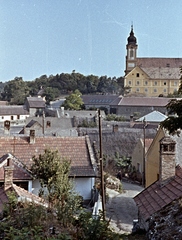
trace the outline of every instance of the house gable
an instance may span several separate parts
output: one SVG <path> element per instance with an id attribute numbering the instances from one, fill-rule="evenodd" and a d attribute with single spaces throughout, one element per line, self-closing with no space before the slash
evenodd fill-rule
<path id="1" fill-rule="evenodd" d="M 160 210 L 169 204 L 173 201 L 179 199 L 182 195 L 182 170 L 180 166 L 176 166 L 176 176 L 173 178 L 165 185 L 161 187 L 160 181 L 158 181 L 154 183 L 148 187 L 136 196 L 135 195 L 134 199 L 139 209 L 139 212 L 142 219 L 146 222 L 152 215 Z"/>
<path id="2" fill-rule="evenodd" d="M 154 182 L 158 180 L 159 172 L 159 164 L 160 156 L 159 152 L 160 148 L 159 142 L 165 135 L 164 129 L 160 128 L 159 129 L 156 134 L 156 135 L 151 144 L 147 152 L 146 157 L 146 187 L 150 185 Z"/>

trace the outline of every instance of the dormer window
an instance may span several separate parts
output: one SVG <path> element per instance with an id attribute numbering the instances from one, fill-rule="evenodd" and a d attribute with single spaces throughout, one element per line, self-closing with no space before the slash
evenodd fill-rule
<path id="1" fill-rule="evenodd" d="M 140 76 L 139 73 L 136 73 L 136 77 L 139 77 Z"/>

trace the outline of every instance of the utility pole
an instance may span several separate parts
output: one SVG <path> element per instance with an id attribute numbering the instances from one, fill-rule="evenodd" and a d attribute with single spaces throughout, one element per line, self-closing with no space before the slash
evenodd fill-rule
<path id="1" fill-rule="evenodd" d="M 99 108 L 98 112 L 99 122 L 99 135 L 100 151 L 100 167 L 101 183 L 101 189 L 102 203 L 103 217 L 104 222 L 105 220 L 105 210 L 106 212 L 105 207 L 105 186 L 104 181 L 103 166 L 103 160 L 102 145 L 102 130 L 101 115 L 101 111 Z"/>
<path id="2" fill-rule="evenodd" d="M 143 169 L 142 184 L 145 189 L 145 179 L 146 181 L 145 176 L 145 169 L 146 171 L 145 167 L 146 169 L 145 162 L 145 154 L 146 154 L 145 150 L 145 146 L 146 132 L 146 128 L 147 124 L 145 120 L 145 117 L 143 120 Z"/>

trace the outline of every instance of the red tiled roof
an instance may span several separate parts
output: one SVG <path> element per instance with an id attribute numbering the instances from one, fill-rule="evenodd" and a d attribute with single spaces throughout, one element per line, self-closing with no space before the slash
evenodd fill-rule
<path id="1" fill-rule="evenodd" d="M 0 115 L 29 115 L 29 113 L 26 109 L 25 110 L 23 106 L 0 106 Z"/>
<path id="2" fill-rule="evenodd" d="M 164 67 L 173 68 L 177 68 L 179 69 L 182 65 L 182 58 L 137 58 L 137 66 L 146 68 L 157 67 Z"/>
<path id="3" fill-rule="evenodd" d="M 13 179 L 14 181 L 19 180 L 31 180 L 32 178 L 32 177 L 29 172 L 28 172 L 23 164 L 17 159 L 10 154 L 5 154 L 4 156 L 0 158 L 0 181 L 4 182 L 4 167 L 2 166 L 6 166 L 7 162 L 7 159 L 10 158 L 12 159 L 13 164 L 14 168 L 13 173 Z"/>
<path id="4" fill-rule="evenodd" d="M 168 104 L 171 99 L 170 98 L 154 97 L 123 97 L 121 101 L 120 101 L 118 105 L 121 106 L 159 106 L 164 107 Z"/>
<path id="5" fill-rule="evenodd" d="M 0 187 L 0 211 L 2 211 L 4 206 L 4 204 L 8 202 L 8 198 L 7 193 L 10 191 L 14 191 L 16 194 L 18 198 L 18 201 L 31 201 L 35 203 L 40 205 L 44 205 L 46 207 L 49 205 L 41 198 L 33 194 L 18 186 L 14 184 L 11 184 L 13 185 L 6 190 L 4 190 L 4 187 Z"/>
<path id="6" fill-rule="evenodd" d="M 27 100 L 30 108 L 45 108 L 45 101 L 40 97 L 27 97 Z"/>
<path id="7" fill-rule="evenodd" d="M 49 148 L 52 150 L 58 150 L 61 157 L 71 160 L 71 171 L 72 175 L 79 176 L 78 173 L 82 176 L 96 176 L 92 166 L 90 152 L 89 153 L 86 137 L 88 136 L 80 137 L 51 137 L 47 136 L 41 137 L 35 137 L 35 143 L 30 145 L 29 141 L 29 137 L 22 137 L 18 136 L 14 137 L 10 136 L 0 137 L 0 157 L 10 152 L 14 156 L 29 169 L 33 162 L 31 157 L 44 153 L 45 148 Z M 83 167 L 82 171 L 79 170 Z M 1 179 L 4 175 L 0 177 Z"/>
<path id="8" fill-rule="evenodd" d="M 182 169 L 179 165 L 176 168 L 176 176 L 169 182 L 165 185 L 161 187 L 159 180 L 148 187 L 136 196 L 135 195 L 134 199 L 138 207 L 140 213 L 145 221 L 151 216 L 155 213 L 160 210 L 164 207 L 169 204 L 173 201 L 181 197 L 182 197 Z"/>
<path id="9" fill-rule="evenodd" d="M 24 189 L 20 187 L 15 184 L 12 184 L 12 187 L 9 189 L 13 189 L 19 198 L 18 200 L 21 201 L 31 201 L 38 204 L 46 206 L 48 206 L 43 199 L 34 194 L 31 193 Z"/>
<path id="10" fill-rule="evenodd" d="M 81 96 L 84 103 L 85 104 L 101 105 L 109 105 L 113 102 L 115 101 L 119 101 L 120 99 L 120 97 L 116 95 L 101 95 L 97 94 L 99 95 L 83 95 Z"/>

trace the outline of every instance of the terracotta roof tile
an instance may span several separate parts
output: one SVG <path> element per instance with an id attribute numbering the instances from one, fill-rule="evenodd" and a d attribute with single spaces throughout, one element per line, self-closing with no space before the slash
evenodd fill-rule
<path id="1" fill-rule="evenodd" d="M 123 97 L 121 101 L 120 101 L 118 105 L 121 106 L 160 106 L 164 107 L 168 104 L 171 99 L 171 98 L 154 97 Z"/>
<path id="2" fill-rule="evenodd" d="M 167 184 L 162 187 L 160 186 L 160 182 L 158 181 L 154 183 L 141 192 L 141 193 L 134 197 L 134 199 L 138 207 L 140 212 L 144 218 L 145 221 L 153 214 L 161 209 L 173 201 L 181 197 L 182 195 L 182 170 L 180 166 L 176 166 L 176 176 L 170 180 Z"/>
<path id="3" fill-rule="evenodd" d="M 25 108 L 24 110 L 24 106 L 8 106 L 10 105 L 6 106 L 1 106 L 0 104 L 0 115 L 29 115 L 29 113 Z"/>
<path id="4" fill-rule="evenodd" d="M 58 150 L 61 157 L 68 159 L 66 160 L 71 160 L 71 168 L 73 168 L 74 175 L 80 174 L 82 177 L 84 172 L 87 177 L 89 175 L 93 176 L 93 167 L 91 162 L 91 158 L 88 146 L 87 140 L 87 136 L 79 137 L 35 137 L 35 143 L 30 145 L 29 141 L 29 137 L 21 137 L 17 136 L 15 137 L 9 136 L 4 137 L 0 137 L 0 157 L 8 153 L 9 153 L 16 157 L 19 161 L 29 169 L 32 164 L 32 157 L 44 153 L 45 148 L 49 148 L 52 150 Z M 15 175 L 18 179 L 19 174 L 16 170 L 15 166 Z M 0 180 L 4 177 L 0 169 Z M 86 169 L 82 172 L 80 168 Z M 23 178 L 28 177 L 27 175 Z M 25 174 L 25 172 L 22 173 Z"/>

